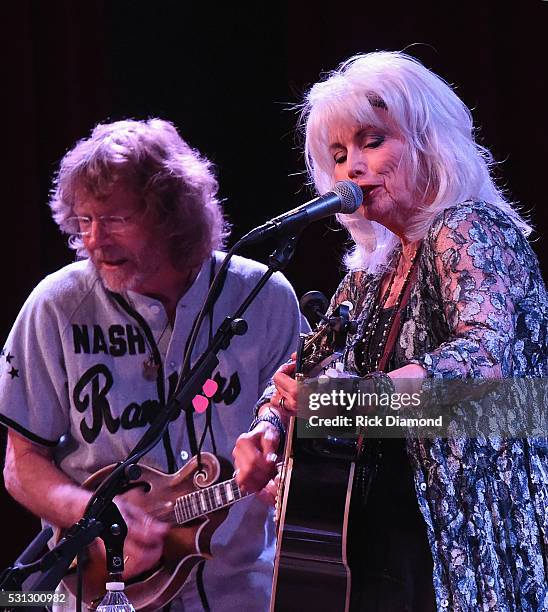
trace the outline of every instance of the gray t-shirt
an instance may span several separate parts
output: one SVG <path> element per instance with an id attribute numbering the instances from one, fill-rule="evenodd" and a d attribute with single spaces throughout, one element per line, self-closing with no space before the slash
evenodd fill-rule
<path id="1" fill-rule="evenodd" d="M 0 363 L 0 421 L 36 443 L 52 447 L 58 467 L 79 484 L 100 468 L 123 459 L 139 440 L 161 406 L 160 396 L 169 397 L 177 379 L 190 329 L 206 296 L 210 280 L 211 259 L 205 262 L 194 283 L 178 303 L 173 330 L 160 301 L 129 291 L 125 299 L 146 321 L 162 356 L 163 386 L 145 377 L 143 363 L 149 359 L 152 348 L 141 325 L 107 292 L 90 261 L 74 263 L 43 279 L 26 301 L 7 340 Z M 294 351 L 300 329 L 297 299 L 287 280 L 279 272 L 271 278 L 244 316 L 249 326 L 246 335 L 234 337 L 228 350 L 219 352 L 219 363 L 212 377 L 220 386 L 212 401 L 211 418 L 218 455 L 230 459 L 235 440 L 249 425 L 255 403 L 277 367 Z M 212 610 L 268 610 L 274 549 L 274 529 L 270 509 L 252 495 L 231 507 L 228 517 L 212 536 L 213 559 L 206 562 L 203 574 L 204 589 Z M 230 265 L 224 287 L 215 306 L 212 329 L 214 333 L 227 315 L 232 315 L 266 268 L 261 264 L 235 256 Z M 170 450 L 160 443 L 140 462 L 165 472 L 183 467 L 191 455 L 184 413 L 169 425 Z M 173 609 L 203 610 L 193 576 L 186 583 Z M 207 347 L 210 321 L 205 320 L 192 357 L 197 358 Z M 193 415 L 198 440 L 205 428 L 206 412 Z M 211 439 L 207 435 L 203 450 L 212 451 Z M 216 253 L 217 269 L 223 254 Z"/>

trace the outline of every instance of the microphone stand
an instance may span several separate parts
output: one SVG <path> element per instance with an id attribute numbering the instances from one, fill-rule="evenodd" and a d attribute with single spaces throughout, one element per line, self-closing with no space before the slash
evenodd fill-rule
<path id="1" fill-rule="evenodd" d="M 176 417 L 182 405 L 184 410 L 192 410 L 192 401 L 219 362 L 216 353 L 228 348 L 234 336 L 246 334 L 248 327 L 247 322 L 241 318 L 263 287 L 274 273 L 285 268 L 295 252 L 297 236 L 281 237 L 277 248 L 270 256 L 267 270 L 234 314 L 225 318 L 205 352 L 201 355 L 172 397 L 166 404 L 166 409 L 159 414 L 126 459 L 118 464 L 98 488 L 90 500 L 82 519 L 72 526 L 60 542 L 40 559 L 27 567 L 29 571 L 22 579 L 37 571 L 43 572 L 32 586 L 30 591 L 53 591 L 61 581 L 75 557 L 98 536 L 104 540 L 107 553 L 107 567 L 109 574 L 121 577 L 124 568 L 123 553 L 123 543 L 127 533 L 127 525 L 112 499 L 131 481 L 138 478 L 142 470 L 135 464 L 160 441 L 170 422 Z M 15 583 L 19 591 L 22 585 Z M 5 590 L 3 582 L 0 590 Z M 238 245 L 245 243 L 241 240 Z M 231 256 L 234 249 L 227 256 Z"/>
<path id="2" fill-rule="evenodd" d="M 248 330 L 247 322 L 241 318 L 263 287 L 274 273 L 285 268 L 291 259 L 295 251 L 297 236 L 282 238 L 277 249 L 270 256 L 267 270 L 234 314 L 226 317 L 205 351 L 198 359 L 172 397 L 167 403 L 166 410 L 159 414 L 132 452 L 142 454 L 142 448 L 146 446 L 148 451 L 161 439 L 171 420 L 176 417 L 180 406 L 185 410 L 192 409 L 192 400 L 201 390 L 203 385 L 218 364 L 217 353 L 228 348 L 232 339 L 236 335 L 244 335 Z"/>
<path id="3" fill-rule="evenodd" d="M 16 560 L 13 565 L 5 569 L 0 575 L 0 591 L 21 591 L 23 581 L 34 572 L 34 563 L 39 555 L 46 546 L 48 541 L 53 535 L 53 531 L 51 527 L 46 527 L 38 534 Z"/>

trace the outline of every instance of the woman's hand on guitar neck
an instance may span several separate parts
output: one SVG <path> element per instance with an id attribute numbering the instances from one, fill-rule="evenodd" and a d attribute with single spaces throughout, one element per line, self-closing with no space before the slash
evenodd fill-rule
<path id="1" fill-rule="evenodd" d="M 286 426 L 290 416 L 296 414 L 297 410 L 297 382 L 293 377 L 295 373 L 295 354 L 293 354 L 291 362 L 282 364 L 273 377 L 273 381 L 276 387 L 276 391 L 271 400 L 272 405 L 276 406 L 282 420 Z M 283 398 L 283 405 L 280 403 Z"/>

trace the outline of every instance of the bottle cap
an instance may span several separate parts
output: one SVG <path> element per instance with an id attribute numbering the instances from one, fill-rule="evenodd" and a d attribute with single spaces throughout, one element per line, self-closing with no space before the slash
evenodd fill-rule
<path id="1" fill-rule="evenodd" d="M 106 585 L 106 589 L 109 591 L 123 591 L 125 586 L 124 582 L 107 582 Z"/>

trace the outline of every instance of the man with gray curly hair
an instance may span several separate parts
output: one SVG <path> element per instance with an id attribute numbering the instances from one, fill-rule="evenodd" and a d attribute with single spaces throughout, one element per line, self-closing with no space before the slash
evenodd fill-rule
<path id="1" fill-rule="evenodd" d="M 113 291 L 146 289 L 150 279 L 161 285 L 167 282 L 174 287 L 164 295 L 172 306 L 184 292 L 193 275 L 214 249 L 222 247 L 228 232 L 216 194 L 218 187 L 209 162 L 180 138 L 174 126 L 165 120 L 153 119 L 146 122 L 123 121 L 97 126 L 89 139 L 82 140 L 62 160 L 50 202 L 54 218 L 62 230 L 70 236 L 69 243 L 81 255 L 90 257 L 106 286 Z M 95 207 L 98 213 L 109 212 L 92 236 L 91 217 L 87 213 Z M 143 240 L 135 241 L 135 234 L 146 229 Z M 104 233 L 117 236 L 115 241 L 102 239 Z M 158 276 L 160 269 L 167 279 Z M 113 211 L 127 214 L 113 215 Z"/>
<path id="2" fill-rule="evenodd" d="M 5 471 L 5 486 L 14 498 L 48 523 L 66 529 L 81 517 L 92 494 L 80 485 L 100 468 L 124 459 L 174 393 L 193 325 L 223 256 L 220 250 L 229 232 L 217 195 L 218 186 L 210 163 L 180 137 L 172 123 L 157 119 L 144 121 L 128 120 L 99 125 L 64 156 L 55 179 L 50 204 L 55 220 L 77 253 L 78 260 L 44 279 L 29 296 L 6 342 L 0 367 L 0 422 L 9 427 Z M 249 331 L 219 355 L 220 362 L 192 411 L 181 411 L 164 436 L 163 442 L 145 456 L 142 464 L 172 475 L 199 451 L 210 451 L 221 458 L 228 458 L 238 435 L 246 430 L 256 400 L 278 366 L 287 360 L 299 337 L 299 313 L 294 291 L 279 272 L 268 282 L 246 314 Z M 212 559 L 198 564 L 171 606 L 171 610 L 263 610 L 268 607 L 274 548 L 274 533 L 269 508 L 253 495 L 234 505 L 211 539 Z M 125 542 L 125 579 L 139 576 L 161 563 L 171 528 L 147 511 L 143 492 L 135 488 L 115 500 L 130 529 Z M 222 290 L 198 335 L 193 361 L 200 355 L 225 317 L 234 312 L 265 270 L 263 265 L 235 256 L 229 266 Z"/>

